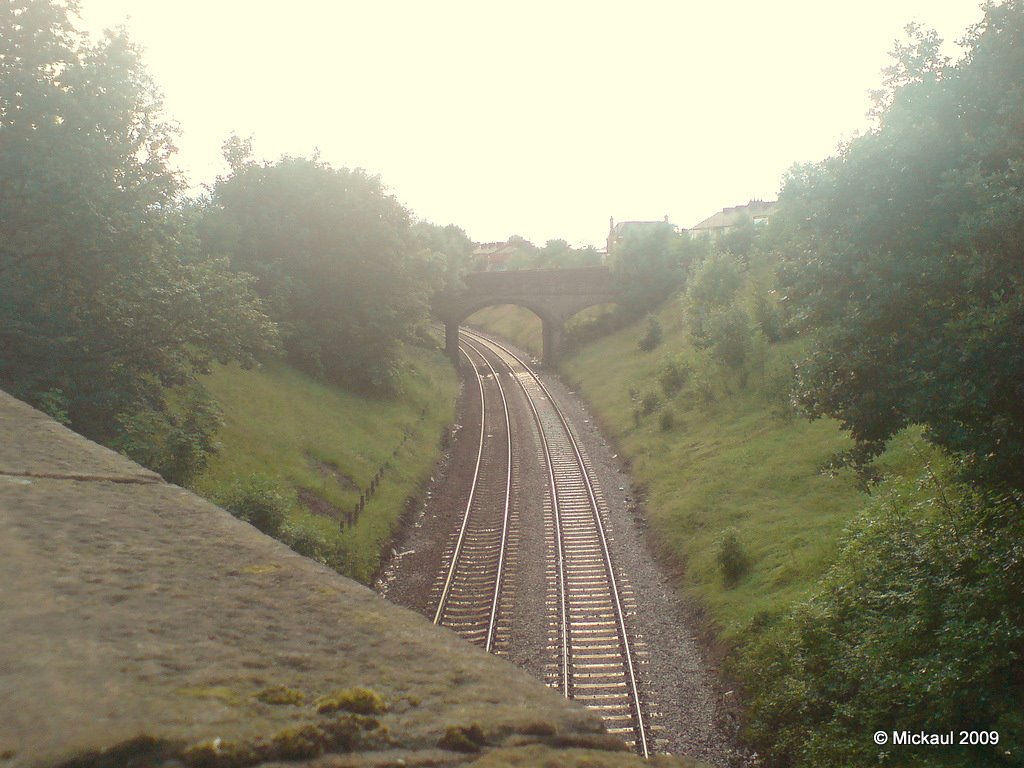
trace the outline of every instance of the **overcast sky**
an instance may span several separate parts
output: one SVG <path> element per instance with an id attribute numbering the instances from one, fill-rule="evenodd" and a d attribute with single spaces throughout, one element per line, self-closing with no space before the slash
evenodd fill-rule
<path id="1" fill-rule="evenodd" d="M 319 152 L 334 167 L 361 167 L 376 175 L 416 216 L 439 224 L 458 223 L 475 241 L 498 241 L 517 233 L 539 244 L 562 237 L 574 244 L 603 244 L 609 220 L 662 219 L 687 228 L 723 207 L 776 197 L 782 175 L 791 164 L 832 155 L 840 141 L 867 127 L 868 90 L 876 88 L 894 42 L 910 20 L 938 30 L 956 56 L 954 41 L 982 16 L 976 0 L 862 0 L 858 3 L 803 0 L 708 2 L 503 2 L 437 0 L 257 3 L 250 0 L 81 0 L 82 24 L 93 32 L 121 23 L 144 49 L 147 67 L 165 96 L 166 111 L 182 126 L 178 162 L 196 188 L 226 171 L 219 148 L 229 134 L 252 135 L 258 160 Z"/>

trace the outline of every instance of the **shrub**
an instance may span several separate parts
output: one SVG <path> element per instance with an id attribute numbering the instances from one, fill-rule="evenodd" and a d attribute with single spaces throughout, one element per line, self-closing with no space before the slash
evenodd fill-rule
<path id="1" fill-rule="evenodd" d="M 341 559 L 338 547 L 321 531 L 304 525 L 300 522 L 288 522 L 281 528 L 279 538 L 293 550 L 299 554 L 336 569 L 340 569 Z"/>
<path id="2" fill-rule="evenodd" d="M 792 337 L 792 332 L 787 323 L 786 318 L 774 295 L 774 291 L 769 291 L 759 288 L 754 294 L 752 307 L 753 319 L 767 340 L 772 344 Z"/>
<path id="3" fill-rule="evenodd" d="M 220 448 L 215 438 L 222 424 L 222 412 L 213 397 L 201 385 L 194 385 L 173 393 L 172 403 L 143 409 L 129 415 L 122 415 L 119 419 L 122 435 L 116 444 L 119 450 L 137 462 L 158 473 L 169 482 L 185 486 L 205 468 L 210 458 Z"/>
<path id="4" fill-rule="evenodd" d="M 737 306 L 732 306 L 714 316 L 709 325 L 709 340 L 713 359 L 727 369 L 742 373 L 750 358 L 753 347 L 753 330 L 749 316 L 743 309 Z M 740 383 L 745 384 L 745 378 Z"/>
<path id="5" fill-rule="evenodd" d="M 294 496 L 283 488 L 277 480 L 262 474 L 256 473 L 244 480 L 236 479 L 228 489 L 215 495 L 214 500 L 237 517 L 269 535 L 276 536 L 281 533 L 290 510 L 295 504 Z"/>
<path id="6" fill-rule="evenodd" d="M 641 398 L 640 408 L 641 414 L 645 416 L 651 414 L 657 410 L 661 403 L 661 397 L 655 392 L 648 392 Z"/>
<path id="7" fill-rule="evenodd" d="M 69 401 L 63 390 L 59 388 L 53 388 L 39 394 L 38 399 L 38 408 L 59 423 L 68 426 L 72 423 L 68 413 Z"/>
<path id="8" fill-rule="evenodd" d="M 729 528 L 723 532 L 719 540 L 716 555 L 716 559 L 722 573 L 724 582 L 727 587 L 734 587 L 749 571 L 751 563 L 749 557 L 738 536 L 738 531 L 734 528 Z"/>
<path id="9" fill-rule="evenodd" d="M 663 337 L 663 330 L 659 321 L 654 315 L 648 315 L 646 332 L 638 341 L 638 346 L 640 350 L 646 352 L 651 351 L 657 347 L 661 342 Z"/>
<path id="10" fill-rule="evenodd" d="M 696 266 L 689 281 L 684 300 L 685 318 L 694 345 L 699 348 L 706 348 L 712 344 L 710 337 L 712 320 L 723 308 L 732 304 L 743 282 L 743 277 L 734 258 L 726 254 L 715 254 Z"/>
<path id="11" fill-rule="evenodd" d="M 680 391 L 688 382 L 693 369 L 685 362 L 677 358 L 669 358 L 664 361 L 657 374 L 658 381 L 666 397 L 671 397 Z"/>
<path id="12" fill-rule="evenodd" d="M 876 498 L 848 530 L 836 562 L 811 598 L 794 609 L 746 650 L 739 666 L 751 692 L 750 733 L 776 765 L 830 767 L 873 764 L 951 766 L 1024 766 L 1024 718 L 1024 678 L 1019 661 L 1024 657 L 1024 515 L 1024 497 L 985 498 L 958 486 L 921 488 L 905 481 Z M 905 747 L 898 752 L 874 745 L 870 735 L 874 730 L 944 733 L 953 730 L 999 731 L 999 746 Z"/>
<path id="13" fill-rule="evenodd" d="M 799 412 L 794 393 L 794 375 L 792 367 L 783 368 L 778 367 L 769 371 L 763 388 L 763 392 L 771 407 L 771 415 L 783 423 L 791 423 Z"/>
<path id="14" fill-rule="evenodd" d="M 669 410 L 664 410 L 659 417 L 659 428 L 664 432 L 671 431 L 675 425 L 675 417 L 673 411 Z"/>

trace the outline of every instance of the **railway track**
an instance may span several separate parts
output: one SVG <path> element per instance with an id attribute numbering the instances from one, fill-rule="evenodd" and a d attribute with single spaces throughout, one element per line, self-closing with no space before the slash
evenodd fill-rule
<path id="1" fill-rule="evenodd" d="M 545 500 L 545 528 L 549 539 L 548 588 L 547 607 L 552 617 L 550 646 L 554 659 L 550 684 L 569 697 L 599 712 L 609 732 L 619 735 L 645 757 L 649 756 L 651 745 L 650 729 L 640 689 L 635 642 L 627 625 L 627 615 L 632 607 L 632 597 L 616 575 L 609 546 L 602 500 L 594 483 L 584 455 L 567 420 L 539 378 L 519 357 L 496 341 L 464 330 L 463 355 L 476 354 L 501 388 L 490 354 L 516 379 L 531 409 L 540 438 L 543 462 L 546 466 L 548 491 Z M 493 614 L 497 616 L 503 580 L 499 568 L 497 576 L 491 576 L 497 538 L 494 531 L 477 539 L 491 548 L 488 553 L 474 556 L 481 567 L 478 577 L 482 593 L 485 584 L 493 585 Z M 480 603 L 475 609 L 466 608 L 464 629 L 468 631 L 471 619 L 484 614 Z M 484 398 L 481 368 L 470 358 Z M 506 434 L 510 434 L 507 399 L 501 389 L 505 413 Z M 511 489 L 512 448 L 510 443 L 507 489 Z M 469 637 L 478 641 L 482 631 L 475 623 Z M 504 520 L 507 532 L 509 500 L 506 495 Z M 484 506 L 471 499 L 466 512 Z M 455 562 L 460 556 L 457 549 L 449 570 L 456 572 Z M 478 491 L 483 483 L 475 478 L 473 485 Z"/>
<path id="2" fill-rule="evenodd" d="M 481 646 L 489 652 L 501 652 L 508 637 L 508 622 L 503 619 L 509 612 L 513 591 L 506 583 L 506 571 L 511 560 L 511 528 L 515 518 L 512 503 L 513 481 L 512 432 L 506 395 L 497 372 L 479 351 L 468 345 L 460 345 L 461 351 L 471 365 L 478 388 L 481 412 L 479 442 L 476 463 L 460 528 L 444 553 L 445 568 L 435 587 L 437 605 L 433 621 L 453 629 L 464 638 Z"/>

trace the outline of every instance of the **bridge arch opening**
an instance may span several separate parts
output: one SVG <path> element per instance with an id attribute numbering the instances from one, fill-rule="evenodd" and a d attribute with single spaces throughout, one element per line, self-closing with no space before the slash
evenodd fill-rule
<path id="1" fill-rule="evenodd" d="M 618 329 L 620 321 L 618 311 L 620 304 L 613 302 L 585 307 L 566 320 L 563 341 L 565 351 L 572 351 L 589 342 Z"/>
<path id="2" fill-rule="evenodd" d="M 497 334 L 508 339 L 538 358 L 543 355 L 543 318 L 533 310 L 520 304 L 492 304 L 476 310 L 465 319 L 462 324 Z"/>
<path id="3" fill-rule="evenodd" d="M 566 320 L 587 307 L 615 301 L 620 297 L 614 276 L 604 266 L 566 269 L 546 269 L 468 273 L 463 276 L 464 287 L 460 290 L 435 296 L 432 306 L 433 314 L 446 324 L 446 348 L 453 360 L 458 360 L 458 325 L 484 307 L 507 305 L 523 307 L 540 318 L 543 358 L 546 363 L 556 362 L 562 343 Z"/>

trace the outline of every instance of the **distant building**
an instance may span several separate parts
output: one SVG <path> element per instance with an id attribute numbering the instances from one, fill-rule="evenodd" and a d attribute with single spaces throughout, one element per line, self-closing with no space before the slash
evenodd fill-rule
<path id="1" fill-rule="evenodd" d="M 483 271 L 503 271 L 508 268 L 507 262 L 517 251 L 517 246 L 506 242 L 494 242 L 492 243 L 482 243 L 476 246 L 472 254 L 472 262 L 474 270 Z"/>
<path id="2" fill-rule="evenodd" d="M 763 225 L 775 211 L 778 205 L 777 201 L 750 200 L 749 204 L 726 208 L 702 221 L 687 231 L 691 237 L 706 235 L 716 238 L 735 228 L 745 220 L 752 220 L 755 226 Z"/>
<path id="3" fill-rule="evenodd" d="M 669 221 L 668 215 L 661 221 L 625 221 L 616 223 L 613 217 L 609 217 L 609 231 L 605 254 L 605 258 L 612 255 L 616 246 L 622 242 L 628 233 L 638 231 L 650 231 L 666 225 L 672 226 Z"/>

